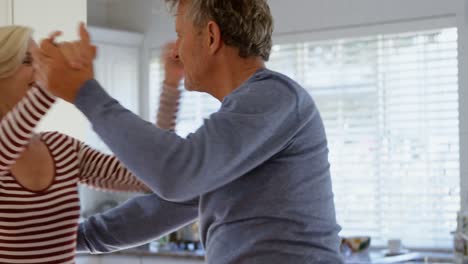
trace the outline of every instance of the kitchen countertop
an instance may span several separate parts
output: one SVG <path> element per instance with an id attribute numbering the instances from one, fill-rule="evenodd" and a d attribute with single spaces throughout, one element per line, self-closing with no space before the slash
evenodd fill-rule
<path id="1" fill-rule="evenodd" d="M 405 254 L 389 257 L 385 257 L 380 250 L 373 250 L 357 254 L 352 254 L 345 257 L 346 264 L 389 264 L 393 263 L 408 264 L 427 264 L 431 263 L 444 264 L 453 264 L 454 262 L 452 253 L 445 252 L 441 253 L 431 252 L 418 252 L 416 251 Z M 204 251 L 171 250 L 150 251 L 149 248 L 143 247 L 139 248 L 129 249 L 111 253 L 110 255 L 134 256 L 145 257 L 167 257 L 181 259 L 190 259 L 204 261 Z M 89 254 L 81 253 L 78 255 L 87 255 Z M 102 254 L 106 256 L 110 254 Z"/>
<path id="2" fill-rule="evenodd" d="M 384 256 L 381 251 L 374 251 L 366 252 L 358 254 L 353 254 L 346 257 L 346 264 L 388 264 L 392 263 L 409 264 L 427 264 L 431 263 L 446 264 L 454 264 L 454 254 L 447 252 L 421 252 L 415 251 L 400 255 L 394 256 Z"/>
<path id="3" fill-rule="evenodd" d="M 145 256 L 157 256 L 166 257 L 195 259 L 204 260 L 205 256 L 204 257 L 204 252 L 190 251 L 186 251 L 182 250 L 178 251 L 169 251 L 161 250 L 157 252 L 150 251 L 148 250 L 132 249 L 127 250 L 116 252 L 118 254 L 132 255 Z"/>
<path id="4" fill-rule="evenodd" d="M 204 260 L 204 252 L 196 251 L 191 251 L 179 250 L 175 251 L 171 250 L 171 251 L 167 250 L 151 251 L 149 249 L 136 248 L 132 249 L 128 249 L 120 251 L 109 253 L 97 254 L 93 254 L 94 256 L 116 255 L 129 256 L 150 257 L 154 256 L 155 257 L 165 257 L 178 258 L 189 259 Z M 78 253 L 78 255 L 82 256 L 91 255 L 86 253 Z"/>

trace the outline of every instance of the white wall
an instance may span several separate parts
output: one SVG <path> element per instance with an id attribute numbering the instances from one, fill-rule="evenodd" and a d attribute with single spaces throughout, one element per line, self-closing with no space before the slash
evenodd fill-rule
<path id="1" fill-rule="evenodd" d="M 108 10 L 108 3 L 107 1 L 97 0 L 88 0 L 87 3 L 87 19 L 88 23 L 94 26 L 103 27 L 110 27 L 109 21 Z"/>
<path id="2" fill-rule="evenodd" d="M 162 0 L 134 0 L 130 1 L 126 0 L 88 0 L 88 20 L 89 24 L 94 26 L 127 31 L 144 32 L 148 21 L 150 18 L 153 6 L 157 8 Z"/>
<path id="3" fill-rule="evenodd" d="M 361 0 L 341 0 L 321 1 L 299 0 L 288 1 L 280 0 L 269 0 L 270 5 L 276 22 L 276 34 L 293 33 L 307 31 L 314 31 L 333 30 L 339 28 L 349 28 L 367 26 L 376 24 L 389 23 L 419 19 L 451 15 L 456 14 L 456 6 L 457 0 L 439 1 L 441 0 L 393 0 L 389 1 Z"/>
<path id="4" fill-rule="evenodd" d="M 28 0 L 13 0 L 13 20 L 14 24 L 31 26 L 35 30 L 34 35 L 37 40 L 46 36 L 51 32 L 55 30 L 61 30 L 65 34 L 60 39 L 67 40 L 75 40 L 77 37 L 78 22 L 82 21 L 86 22 L 87 15 L 86 14 L 86 0 L 69 0 L 65 1 L 49 0 L 34 1 Z"/>
<path id="5" fill-rule="evenodd" d="M 11 0 L 0 0 L 0 26 L 11 24 L 11 10 L 12 12 L 11 4 Z"/>
<path id="6" fill-rule="evenodd" d="M 55 30 L 59 30 L 63 31 L 64 35 L 61 40 L 77 39 L 77 27 L 79 21 L 86 21 L 86 0 L 43 0 L 39 1 L 23 0 L 13 0 L 13 22 L 14 24 L 31 26 L 35 31 L 34 35 L 37 41 L 46 36 L 51 32 Z M 61 100 L 51 109 L 41 122 L 38 128 L 39 131 L 50 130 L 59 131 L 82 140 L 84 140 L 86 135 L 86 131 L 89 130 L 89 124 L 85 117 L 73 106 Z"/>

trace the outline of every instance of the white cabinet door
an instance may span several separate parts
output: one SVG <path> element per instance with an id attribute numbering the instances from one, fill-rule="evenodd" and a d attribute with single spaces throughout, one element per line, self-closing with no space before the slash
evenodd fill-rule
<path id="1" fill-rule="evenodd" d="M 89 29 L 93 42 L 97 47 L 97 57 L 94 63 L 95 78 L 104 88 L 113 97 L 117 100 L 125 107 L 134 113 L 138 113 L 139 107 L 139 74 L 139 51 L 143 37 L 141 34 L 100 28 L 90 27 Z M 80 188 L 82 210 L 87 214 L 91 213 L 95 213 L 100 210 L 101 204 L 115 202 L 120 203 L 136 195 L 131 193 L 123 193 L 101 192 L 86 188 Z M 111 153 L 109 149 L 93 130 L 89 130 L 86 137 L 86 141 L 90 146 L 103 152 Z"/>
<path id="2" fill-rule="evenodd" d="M 96 78 L 110 94 L 124 106 L 135 113 L 139 113 L 139 77 L 140 51 L 143 40 L 143 35 L 135 32 L 127 32 L 116 30 L 93 27 L 90 27 L 89 30 L 94 44 L 98 47 L 97 56 L 95 63 L 95 70 Z"/>
<path id="3" fill-rule="evenodd" d="M 138 113 L 138 96 L 139 84 L 138 79 L 139 57 L 139 52 L 138 48 L 107 44 L 96 43 L 98 50 L 98 56 L 95 65 L 96 78 L 111 95 L 116 99 L 125 107 L 135 113 Z"/>
<path id="4" fill-rule="evenodd" d="M 11 0 L 0 0 L 0 26 L 3 26 L 11 24 L 12 20 L 11 22 L 12 13 Z"/>
<path id="5" fill-rule="evenodd" d="M 60 40 L 73 40 L 77 38 L 77 29 L 79 21 L 86 21 L 86 0 L 13 0 L 13 24 L 32 26 L 35 32 L 34 36 L 36 40 L 40 39 L 46 36 L 53 30 L 59 30 L 63 31 L 64 35 Z M 59 131 L 82 140 L 86 138 L 86 131 L 89 130 L 89 124 L 85 117 L 73 106 L 60 100 L 52 109 L 43 120 L 39 126 L 38 131 L 50 130 Z"/>
<path id="6" fill-rule="evenodd" d="M 143 37 L 142 34 L 101 28 L 90 27 L 89 29 L 93 43 L 98 47 L 97 56 L 94 64 L 95 78 L 104 88 L 113 97 L 117 100 L 125 107 L 138 115 L 139 109 L 139 75 L 140 49 Z M 93 147 L 105 152 L 111 152 L 93 131 L 89 131 L 87 138 L 87 142 Z"/>

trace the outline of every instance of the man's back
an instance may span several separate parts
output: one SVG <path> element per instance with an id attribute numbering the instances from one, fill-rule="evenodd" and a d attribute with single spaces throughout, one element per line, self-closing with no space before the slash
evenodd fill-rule
<path id="1" fill-rule="evenodd" d="M 208 263 L 224 264 L 259 263 L 342 263 L 338 252 L 339 242 L 338 233 L 340 229 L 336 223 L 331 181 L 329 170 L 327 142 L 321 118 L 312 100 L 305 90 L 285 76 L 268 70 L 260 70 L 242 86 L 226 97 L 219 112 L 212 115 L 210 119 L 222 119 L 224 114 L 228 114 L 232 119 L 240 118 L 243 122 L 233 121 L 237 124 L 242 123 L 245 127 L 231 133 L 236 134 L 251 130 L 252 137 L 260 136 L 274 145 L 281 145 L 280 149 L 259 166 L 247 172 L 239 178 L 207 194 L 200 196 L 200 215 L 202 238 L 206 248 Z M 271 124 L 271 134 L 255 135 L 257 125 Z M 237 149 L 226 149 L 223 151 L 241 151 L 254 146 L 247 145 L 253 141 L 241 141 L 236 144 Z M 249 160 L 264 159 L 265 153 L 245 152 L 250 155 L 242 158 Z M 258 122 L 259 115 L 270 122 Z M 276 120 L 284 120 L 280 125 Z M 232 139 L 240 139 L 234 135 Z M 275 117 L 281 114 L 282 118 Z"/>
<path id="2" fill-rule="evenodd" d="M 100 215 L 93 216 L 81 224 L 78 235 L 78 249 L 94 252 L 109 252 L 152 240 L 166 232 L 193 220 L 199 215 L 202 239 L 207 253 L 207 263 L 216 264 L 269 263 L 324 263 L 336 264 L 342 263 L 338 250 L 339 242 L 329 170 L 327 142 L 321 118 L 312 100 L 305 90 L 284 75 L 263 69 L 258 71 L 242 85 L 224 98 L 221 109 L 209 117 L 199 129 L 185 139 L 140 120 L 107 95 L 96 81 L 88 81 L 82 89 L 76 103 L 94 124 L 94 128 L 113 149 L 119 159 L 156 193 L 156 194 L 133 199 L 120 207 Z M 125 127 L 139 129 L 109 130 L 108 125 L 118 123 Z"/>

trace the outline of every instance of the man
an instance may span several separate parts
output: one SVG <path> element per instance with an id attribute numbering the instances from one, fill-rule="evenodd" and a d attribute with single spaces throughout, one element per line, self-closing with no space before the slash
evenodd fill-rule
<path id="1" fill-rule="evenodd" d="M 76 105 L 92 123 L 95 130 L 125 165 L 153 190 L 155 194 L 133 199 L 120 207 L 89 219 L 80 225 L 78 236 L 80 249 L 92 252 L 107 252 L 124 248 L 148 241 L 195 219 L 198 211 L 202 242 L 205 247 L 207 262 L 215 264 L 266 263 L 343 263 L 338 251 L 339 239 L 339 227 L 336 223 L 329 167 L 327 142 L 321 118 L 313 101 L 302 87 L 284 75 L 266 69 L 264 63 L 269 57 L 272 41 L 273 21 L 266 0 L 242 0 L 238 1 L 216 0 L 170 0 L 176 11 L 176 29 L 178 37 L 175 54 L 184 66 L 186 89 L 209 93 L 223 103 L 220 110 L 210 116 L 198 130 L 184 139 L 170 132 L 161 130 L 133 115 L 109 96 L 93 78 L 92 61 L 93 50 L 85 29 L 81 26 L 81 41 L 63 49 L 72 64 L 81 65 L 81 70 L 71 68 L 57 46 L 47 40 L 43 41 L 36 66 L 38 82 L 60 97 Z"/>

